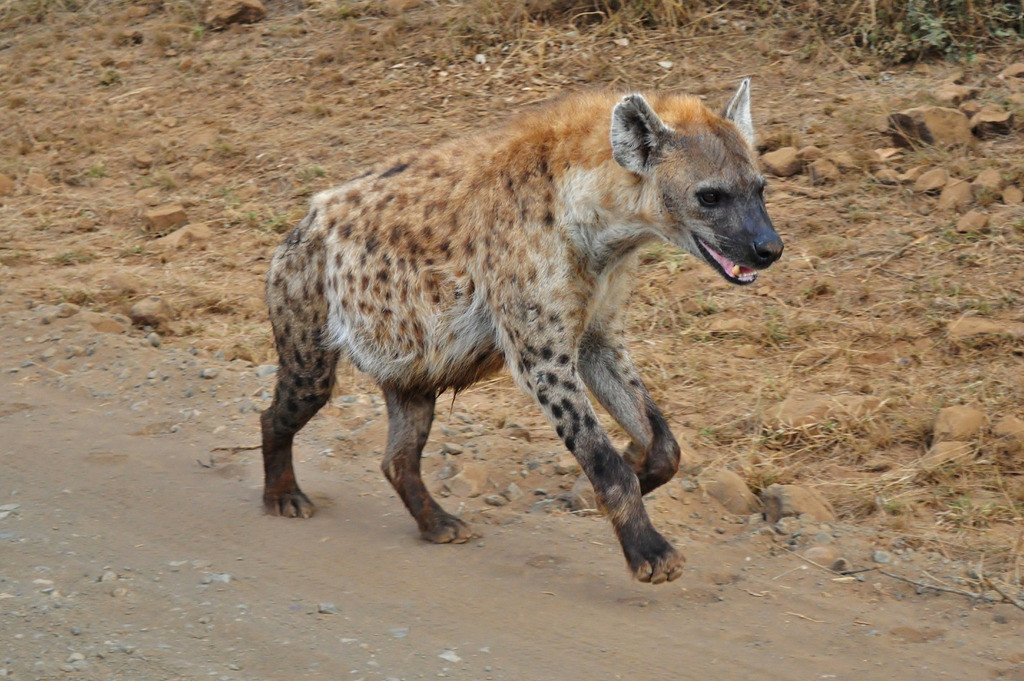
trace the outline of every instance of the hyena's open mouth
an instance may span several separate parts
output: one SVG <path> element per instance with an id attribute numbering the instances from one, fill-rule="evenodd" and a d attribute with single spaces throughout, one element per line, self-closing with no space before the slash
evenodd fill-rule
<path id="1" fill-rule="evenodd" d="M 738 285 L 745 285 L 753 283 L 757 278 L 757 273 L 754 269 L 739 265 L 733 262 L 699 238 L 695 238 L 699 249 L 707 262 L 723 276 L 728 282 Z"/>

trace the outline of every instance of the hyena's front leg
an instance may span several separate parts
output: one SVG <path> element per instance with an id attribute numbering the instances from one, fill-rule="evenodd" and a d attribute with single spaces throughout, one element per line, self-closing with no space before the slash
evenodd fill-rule
<path id="1" fill-rule="evenodd" d="M 436 543 L 464 543 L 474 535 L 469 525 L 448 513 L 435 501 L 426 488 L 421 477 L 421 454 L 429 435 L 432 423 L 436 398 L 432 391 L 409 391 L 386 387 L 384 391 L 389 419 L 386 452 L 381 468 L 416 521 L 423 539 Z"/>
<path id="2" fill-rule="evenodd" d="M 632 443 L 624 455 L 638 477 L 642 494 L 646 494 L 672 479 L 678 470 L 680 459 L 680 447 L 671 432 L 664 416 L 650 395 L 619 336 L 593 331 L 585 335 L 579 350 L 580 373 L 587 386 L 603 406 L 631 437 Z"/>
<path id="3" fill-rule="evenodd" d="M 570 342 L 546 342 L 541 348 L 534 348 L 528 344 L 514 357 L 509 357 L 509 364 L 518 383 L 534 397 L 566 446 L 575 456 L 594 487 L 596 500 L 613 525 L 629 566 L 639 581 L 656 583 L 673 580 L 681 575 L 683 558 L 662 535 L 655 530 L 643 505 L 640 482 L 632 469 L 618 453 L 607 434 L 598 422 L 573 358 L 575 353 Z"/>

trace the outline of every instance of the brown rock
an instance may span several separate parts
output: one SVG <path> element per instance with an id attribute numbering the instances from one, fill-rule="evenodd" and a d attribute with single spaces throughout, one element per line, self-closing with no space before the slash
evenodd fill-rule
<path id="1" fill-rule="evenodd" d="M 187 247 L 197 250 L 205 250 L 207 243 L 213 235 L 210 229 L 205 223 L 192 223 L 154 241 L 154 246 L 166 250 L 181 250 Z"/>
<path id="2" fill-rule="evenodd" d="M 8 176 L 0 174 L 0 196 L 12 195 L 15 190 L 16 186 L 15 182 Z"/>
<path id="3" fill-rule="evenodd" d="M 990 105 L 983 108 L 970 118 L 970 126 L 972 133 L 979 138 L 983 138 L 1007 134 L 1012 131 L 1013 121 L 1013 116 L 1011 112 Z"/>
<path id="4" fill-rule="evenodd" d="M 680 451 L 680 462 L 679 473 L 690 475 L 697 473 L 702 469 L 703 465 L 702 459 L 690 445 L 683 441 L 679 441 Z"/>
<path id="5" fill-rule="evenodd" d="M 701 478 L 701 486 L 708 495 L 717 501 L 728 511 L 737 515 L 748 515 L 761 510 L 761 504 L 757 497 L 752 493 L 742 478 L 737 474 L 728 470 L 721 470 L 717 471 L 707 471 Z"/>
<path id="6" fill-rule="evenodd" d="M 993 168 L 989 168 L 980 172 L 971 183 L 972 193 L 976 198 L 985 194 L 997 194 L 1005 187 L 1005 182 L 1000 172 Z"/>
<path id="7" fill-rule="evenodd" d="M 78 314 L 81 310 L 80 306 L 68 302 L 64 302 L 57 305 L 57 316 L 60 318 L 66 318 Z"/>
<path id="8" fill-rule="evenodd" d="M 761 500 L 764 506 L 764 514 L 767 522 L 774 524 L 784 517 L 792 517 L 807 514 L 819 522 L 830 522 L 835 520 L 835 513 L 830 503 L 817 491 L 807 487 L 796 485 L 787 485 L 773 484 L 763 491 L 761 495 Z"/>
<path id="9" fill-rule="evenodd" d="M 891 168 L 880 168 L 875 174 L 875 180 L 881 184 L 890 185 L 896 185 L 901 183 L 901 174 Z"/>
<path id="10" fill-rule="evenodd" d="M 963 317 L 949 324 L 947 332 L 950 339 L 955 341 L 974 340 L 987 336 L 996 337 L 1007 337 L 1017 340 L 1024 338 L 1024 323 L 1012 322 L 1002 322 L 976 317 Z"/>
<path id="11" fill-rule="evenodd" d="M 1000 439 L 1000 443 L 1004 450 L 1012 454 L 1020 454 L 1024 449 L 1024 420 L 1011 415 L 1007 415 L 1000 419 L 993 427 L 992 431 L 994 436 Z"/>
<path id="12" fill-rule="evenodd" d="M 1002 71 L 1000 73 L 998 77 L 1001 79 L 1016 78 L 1024 78 L 1024 63 L 1016 63 L 1008 66 Z"/>
<path id="13" fill-rule="evenodd" d="M 214 28 L 223 28 L 230 24 L 243 23 L 255 23 L 266 17 L 266 9 L 260 0 L 213 0 L 208 8 L 205 19 L 206 24 Z"/>
<path id="14" fill-rule="evenodd" d="M 143 205 L 148 206 L 157 206 L 160 202 L 160 190 L 156 187 L 148 187 L 138 190 L 135 194 L 136 200 Z"/>
<path id="15" fill-rule="evenodd" d="M 1024 92 L 1019 92 L 1010 94 L 1009 99 L 1010 103 L 1019 106 L 1024 106 Z"/>
<path id="16" fill-rule="evenodd" d="M 113 333 L 118 334 L 128 331 L 128 326 L 109 316 L 88 310 L 84 310 L 79 314 L 78 318 L 89 324 L 95 330 L 102 333 Z"/>
<path id="17" fill-rule="evenodd" d="M 822 150 L 813 145 L 811 146 L 806 146 L 798 150 L 797 154 L 797 158 L 804 163 L 809 163 L 815 161 L 823 156 Z"/>
<path id="18" fill-rule="evenodd" d="M 904 173 L 900 175 L 900 181 L 903 183 L 914 183 L 926 172 L 924 166 L 916 166 L 909 169 Z M 943 182 L 943 187 L 945 182 Z"/>
<path id="19" fill-rule="evenodd" d="M 979 433 L 987 426 L 988 418 L 984 412 L 965 406 L 953 406 L 939 410 L 933 429 L 933 442 L 956 441 L 969 441 Z"/>
<path id="20" fill-rule="evenodd" d="M 949 176 L 947 171 L 943 168 L 934 168 L 920 174 L 914 181 L 913 189 L 915 193 L 939 193 L 949 183 Z"/>
<path id="21" fill-rule="evenodd" d="M 135 166 L 141 169 L 146 169 L 151 167 L 154 162 L 154 157 L 150 154 L 146 152 L 139 152 L 134 154 L 132 159 Z"/>
<path id="22" fill-rule="evenodd" d="M 102 279 L 99 283 L 101 289 L 108 292 L 115 297 L 129 296 L 139 293 L 144 287 L 144 282 L 142 278 L 133 274 L 126 272 L 113 272 Z"/>
<path id="23" fill-rule="evenodd" d="M 173 316 L 173 312 L 169 305 L 161 298 L 157 296 L 150 296 L 133 304 L 129 312 L 129 317 L 135 326 L 149 326 L 156 330 L 165 329 Z"/>
<path id="24" fill-rule="evenodd" d="M 525 441 L 526 442 L 532 442 L 532 434 L 529 429 L 518 426 L 509 426 L 505 428 L 505 433 L 509 438 L 513 438 Z"/>
<path id="25" fill-rule="evenodd" d="M 989 223 L 989 215 L 973 210 L 965 214 L 958 220 L 955 228 L 958 233 L 981 233 L 986 231 Z"/>
<path id="26" fill-rule="evenodd" d="M 824 158 L 819 158 L 811 163 L 809 167 L 809 173 L 813 185 L 820 185 L 834 182 L 840 178 L 840 170 L 831 160 Z"/>
<path id="27" fill-rule="evenodd" d="M 578 512 L 597 509 L 596 495 L 590 482 L 585 476 L 580 476 L 576 481 L 570 491 L 560 496 L 565 502 L 569 510 Z"/>
<path id="28" fill-rule="evenodd" d="M 890 134 L 895 144 L 902 146 L 911 146 L 921 143 L 943 146 L 967 145 L 972 139 L 968 116 L 956 109 L 931 106 L 923 106 L 910 109 L 889 115 Z"/>
<path id="29" fill-rule="evenodd" d="M 145 226 L 146 231 L 159 236 L 167 233 L 178 227 L 187 223 L 188 219 L 184 209 L 180 204 L 168 204 L 158 207 L 146 212 L 144 216 Z"/>
<path id="30" fill-rule="evenodd" d="M 853 154 L 848 151 L 836 151 L 831 153 L 827 158 L 839 169 L 845 171 L 856 170 L 861 168 L 861 164 Z M 877 158 L 872 158 L 870 162 L 877 162 Z"/>
<path id="31" fill-rule="evenodd" d="M 488 475 L 485 469 L 479 466 L 467 463 L 463 465 L 458 473 L 444 481 L 444 485 L 452 495 L 463 498 L 474 498 L 485 492 L 489 485 Z"/>
<path id="32" fill-rule="evenodd" d="M 52 188 L 51 184 L 43 174 L 33 171 L 26 175 L 25 184 L 29 191 L 36 194 L 43 193 Z"/>
<path id="33" fill-rule="evenodd" d="M 1004 203 L 1008 205 L 1016 205 L 1024 203 L 1024 191 L 1013 185 L 1009 185 L 1003 189 L 1001 196 Z"/>
<path id="34" fill-rule="evenodd" d="M 949 210 L 953 210 L 957 212 L 963 212 L 971 202 L 972 198 L 972 190 L 970 184 L 963 180 L 955 179 L 951 179 L 942 191 L 936 204 L 936 209 L 940 211 Z"/>
<path id="35" fill-rule="evenodd" d="M 966 459 L 974 454 L 974 447 L 969 442 L 951 440 L 935 442 L 926 454 L 917 463 L 917 469 L 926 472 L 932 472 L 949 464 Z"/>
<path id="36" fill-rule="evenodd" d="M 833 545 L 816 545 L 809 548 L 803 552 L 803 557 L 812 562 L 822 566 L 828 567 L 834 564 L 841 556 L 839 549 Z"/>
<path id="37" fill-rule="evenodd" d="M 773 175 L 780 177 L 789 177 L 800 172 L 802 168 L 802 163 L 798 156 L 798 150 L 794 147 L 784 147 L 764 154 L 761 158 L 762 163 L 765 170 Z"/>
<path id="38" fill-rule="evenodd" d="M 207 162 L 199 162 L 190 169 L 189 174 L 190 178 L 195 179 L 207 179 L 215 175 L 219 172 L 218 168 L 212 164 Z"/>
<path id="39" fill-rule="evenodd" d="M 936 101 L 944 105 L 958 105 L 963 101 L 972 97 L 976 94 L 977 89 L 950 82 L 942 84 L 933 91 L 932 94 Z"/>
<path id="40" fill-rule="evenodd" d="M 982 104 L 975 100 L 967 100 L 959 105 L 958 109 L 969 118 L 979 112 L 982 108 Z"/>
<path id="41" fill-rule="evenodd" d="M 572 454 L 566 453 L 561 455 L 554 465 L 554 473 L 560 475 L 579 475 L 582 471 L 577 459 Z"/>

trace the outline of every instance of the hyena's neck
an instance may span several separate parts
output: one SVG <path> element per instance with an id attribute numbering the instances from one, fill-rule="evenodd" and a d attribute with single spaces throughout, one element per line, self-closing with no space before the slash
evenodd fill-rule
<path id="1" fill-rule="evenodd" d="M 581 169 L 568 173 L 560 195 L 564 204 L 565 231 L 573 246 L 588 264 L 590 271 L 597 275 L 613 268 L 644 244 L 662 237 L 656 228 L 655 197 L 629 174 L 611 162 L 595 168 Z"/>

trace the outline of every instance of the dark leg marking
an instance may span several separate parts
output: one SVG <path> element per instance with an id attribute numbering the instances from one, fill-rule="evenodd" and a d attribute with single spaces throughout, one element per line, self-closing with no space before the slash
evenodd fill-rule
<path id="1" fill-rule="evenodd" d="M 467 523 L 449 514 L 433 499 L 422 480 L 420 464 L 421 454 L 427 440 L 432 423 L 436 398 L 432 392 L 406 392 L 385 386 L 384 391 L 389 416 L 387 446 L 381 468 L 415 520 L 424 539 L 434 543 L 463 543 L 476 535 Z"/>
<path id="2" fill-rule="evenodd" d="M 663 414 L 654 402 L 627 352 L 604 337 L 588 333 L 580 350 L 580 372 L 585 383 L 598 400 L 631 437 L 632 442 L 624 455 L 639 479 L 642 494 L 646 494 L 672 479 L 678 470 L 680 458 L 680 449 Z"/>
<path id="3" fill-rule="evenodd" d="M 533 395 L 567 447 L 575 456 L 594 487 L 597 502 L 612 523 L 630 569 L 639 581 L 655 583 L 674 580 L 682 574 L 683 557 L 653 527 L 642 501 L 640 481 L 632 469 L 615 449 L 607 434 L 599 425 L 593 407 L 586 396 L 583 383 L 574 363 L 561 364 L 556 357 L 563 353 L 553 352 L 550 361 L 535 356 L 536 366 L 529 376 L 517 372 L 516 378 L 520 386 Z M 508 357 L 508 366 L 518 368 L 520 357 Z"/>

